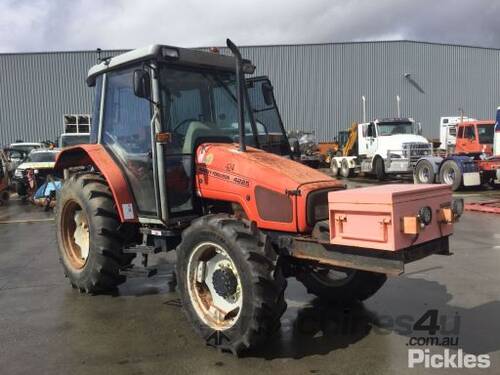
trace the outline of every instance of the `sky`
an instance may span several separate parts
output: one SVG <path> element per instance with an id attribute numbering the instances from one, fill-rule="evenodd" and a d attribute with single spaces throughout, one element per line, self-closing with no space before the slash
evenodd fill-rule
<path id="1" fill-rule="evenodd" d="M 168 44 L 186 47 L 222 46 L 228 36 L 239 45 L 294 44 L 407 39 L 443 43 L 461 44 L 500 48 L 500 0 L 490 0 L 293 0 L 139 0 L 0 0 L 0 53 L 17 52 L 109 49 L 131 49 L 154 43 Z"/>

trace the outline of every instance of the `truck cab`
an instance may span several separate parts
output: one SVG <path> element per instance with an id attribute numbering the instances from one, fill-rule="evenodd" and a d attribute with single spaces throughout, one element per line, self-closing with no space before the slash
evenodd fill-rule
<path id="1" fill-rule="evenodd" d="M 484 120 L 482 121 L 470 121 L 459 123 L 457 127 L 456 150 L 456 154 L 462 155 L 465 154 L 472 156 L 476 156 L 481 154 L 485 154 L 489 156 L 493 155 L 493 143 L 495 122 L 492 120 Z"/>
<path id="2" fill-rule="evenodd" d="M 464 122 L 471 121 L 476 121 L 476 119 L 463 116 L 448 116 L 440 118 L 440 148 L 449 152 L 454 152 L 455 148 L 457 132 L 457 125 Z"/>
<path id="3" fill-rule="evenodd" d="M 358 125 L 358 155 L 365 160 L 362 164 L 362 171 L 369 172 L 373 171 L 377 172 L 377 159 L 383 161 L 383 169 L 384 173 L 407 173 L 412 171 L 412 165 L 416 159 L 423 155 L 427 155 L 431 153 L 431 145 L 424 137 L 420 135 L 420 126 L 411 118 L 386 118 L 382 119 L 378 119 L 369 123 L 363 123 Z M 382 162 L 378 162 L 380 166 Z"/>

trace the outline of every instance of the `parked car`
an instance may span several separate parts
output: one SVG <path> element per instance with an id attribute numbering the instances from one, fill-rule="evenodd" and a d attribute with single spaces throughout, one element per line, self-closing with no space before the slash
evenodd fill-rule
<path id="1" fill-rule="evenodd" d="M 22 200 L 26 200 L 36 191 L 37 187 L 42 185 L 46 180 L 48 175 L 53 175 L 53 173 L 56 157 L 60 150 L 58 149 L 36 149 L 31 151 L 26 159 L 17 167 L 13 178 L 16 189 L 16 191 Z"/>
<path id="2" fill-rule="evenodd" d="M 17 143 L 12 143 L 8 146 L 7 150 L 9 150 L 10 170 L 13 171 L 23 162 L 26 157 L 32 150 L 36 149 L 45 148 L 45 144 L 41 142 L 15 142 Z"/>

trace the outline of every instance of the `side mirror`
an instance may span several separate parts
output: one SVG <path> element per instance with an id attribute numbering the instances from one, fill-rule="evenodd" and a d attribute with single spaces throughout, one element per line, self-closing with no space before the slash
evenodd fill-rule
<path id="1" fill-rule="evenodd" d="M 416 131 L 418 135 L 421 135 L 422 133 L 422 126 L 420 122 L 419 121 L 416 125 Z"/>
<path id="2" fill-rule="evenodd" d="M 273 86 L 268 82 L 264 82 L 262 85 L 262 92 L 264 100 L 266 105 L 270 106 L 274 105 L 273 88 Z"/>
<path id="3" fill-rule="evenodd" d="M 138 97 L 144 98 L 150 100 L 151 98 L 151 81 L 149 73 L 143 69 L 138 69 L 134 71 L 133 80 L 134 94 Z"/>
<path id="4" fill-rule="evenodd" d="M 290 143 L 290 147 L 292 155 L 293 156 L 299 158 L 300 158 L 301 155 L 300 146 L 298 139 L 293 139 Z"/>

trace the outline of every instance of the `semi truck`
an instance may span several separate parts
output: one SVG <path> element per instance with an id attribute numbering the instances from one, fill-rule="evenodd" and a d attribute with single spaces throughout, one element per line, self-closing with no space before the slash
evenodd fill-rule
<path id="1" fill-rule="evenodd" d="M 470 120 L 458 123 L 454 151 L 450 154 L 425 156 L 419 159 L 415 165 L 413 176 L 416 184 L 442 183 L 450 185 L 454 191 L 463 187 L 478 186 L 488 183 L 495 188 L 500 187 L 500 157 L 493 154 L 493 144 L 496 124 L 494 120 L 480 120 Z"/>
<path id="2" fill-rule="evenodd" d="M 457 125 L 460 123 L 470 121 L 476 121 L 476 119 L 465 116 L 446 116 L 440 118 L 440 136 L 439 141 L 440 143 L 439 148 L 448 152 L 453 153 L 455 149 L 457 130 Z"/>
<path id="3" fill-rule="evenodd" d="M 412 174 L 414 164 L 420 157 L 432 154 L 432 146 L 427 139 L 420 135 L 421 131 L 420 125 L 411 118 L 383 118 L 370 122 L 358 124 L 354 123 L 351 128 L 347 143 L 342 152 L 343 156 L 336 156 L 331 159 L 331 169 L 334 176 L 340 175 L 346 178 L 361 172 L 375 175 L 379 180 L 383 180 L 387 175 L 406 174 Z"/>

